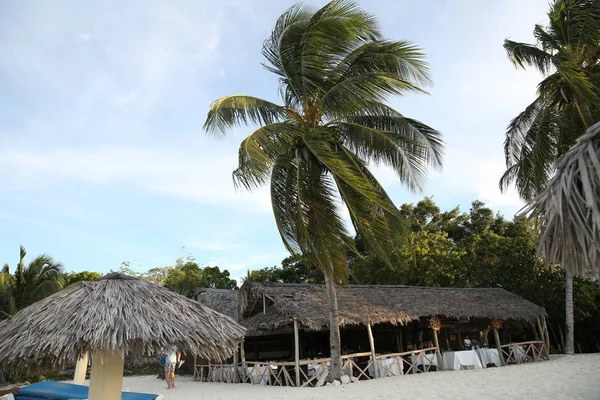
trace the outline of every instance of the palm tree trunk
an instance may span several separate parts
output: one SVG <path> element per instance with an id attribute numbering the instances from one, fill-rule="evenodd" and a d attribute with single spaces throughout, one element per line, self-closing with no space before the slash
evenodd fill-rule
<path id="1" fill-rule="evenodd" d="M 331 359 L 330 372 L 330 380 L 339 380 L 343 374 L 342 370 L 341 349 L 341 344 L 338 313 L 337 297 L 335 283 L 332 278 L 329 277 L 327 273 L 325 273 L 326 290 L 328 295 L 329 311 L 330 346 Z"/>
<path id="2" fill-rule="evenodd" d="M 565 350 L 565 354 L 572 355 L 574 354 L 574 321 L 573 298 L 573 277 L 572 272 L 567 267 L 566 272 L 566 283 L 565 294 L 566 316 L 566 335 Z"/>

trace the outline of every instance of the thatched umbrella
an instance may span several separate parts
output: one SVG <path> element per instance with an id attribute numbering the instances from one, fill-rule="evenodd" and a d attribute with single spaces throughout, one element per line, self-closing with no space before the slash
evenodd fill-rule
<path id="1" fill-rule="evenodd" d="M 539 220 L 541 231 L 539 246 L 539 252 L 546 262 L 559 265 L 566 270 L 567 353 L 573 354 L 573 323 L 572 276 L 583 276 L 588 272 L 600 270 L 600 190 L 600 121 L 588 129 L 568 152 L 557 161 L 555 175 L 543 192 L 524 208 L 524 213 Z"/>
<path id="2" fill-rule="evenodd" d="M 243 337 L 244 329 L 230 318 L 216 312 L 195 301 L 174 293 L 151 282 L 113 273 L 95 281 L 82 283 L 78 286 L 61 291 L 22 310 L 1 326 L 0 333 L 0 359 L 3 365 L 12 370 L 30 370 L 45 367 L 62 367 L 73 364 L 88 352 L 92 352 L 92 368 L 90 384 L 90 399 L 121 399 L 123 365 L 123 355 L 128 354 L 154 354 L 159 347 L 175 344 L 182 352 L 214 360 L 226 358 L 232 354 Z"/>

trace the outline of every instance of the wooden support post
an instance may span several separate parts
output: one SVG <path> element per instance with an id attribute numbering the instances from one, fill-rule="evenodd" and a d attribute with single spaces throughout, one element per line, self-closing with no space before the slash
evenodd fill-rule
<path id="1" fill-rule="evenodd" d="M 299 335 L 298 322 L 295 318 L 294 321 L 294 337 L 295 359 L 295 379 L 296 387 L 300 387 L 301 386 L 300 377 L 300 364 L 299 355 L 300 351 L 299 347 Z"/>
<path id="2" fill-rule="evenodd" d="M 75 370 L 73 382 L 74 384 L 83 385 L 85 381 L 88 364 L 88 353 L 86 352 L 77 362 L 75 368 Z"/>
<path id="3" fill-rule="evenodd" d="M 396 340 L 397 348 L 398 352 L 403 352 L 402 333 L 401 329 L 396 331 Z"/>
<path id="4" fill-rule="evenodd" d="M 240 379 L 239 370 L 238 365 L 239 367 L 239 350 L 236 349 L 236 350 L 233 355 L 233 363 L 234 367 L 233 376 L 233 383 L 239 383 Z"/>
<path id="5" fill-rule="evenodd" d="M 538 324 L 537 326 L 535 322 L 530 323 L 533 330 L 534 336 L 534 340 L 536 341 L 540 341 L 541 328 L 539 323 L 539 319 L 537 320 Z"/>
<path id="6" fill-rule="evenodd" d="M 266 298 L 264 294 L 262 295 L 263 309 L 263 314 L 266 314 Z"/>
<path id="7" fill-rule="evenodd" d="M 240 345 L 240 352 L 242 368 L 242 383 L 246 383 L 247 366 L 246 361 L 245 353 L 245 349 L 244 345 L 245 345 L 243 338 L 242 341 Z"/>
<path id="8" fill-rule="evenodd" d="M 549 334 L 547 324 L 545 316 L 543 319 L 542 317 L 542 323 L 544 334 L 544 339 L 546 343 L 547 353 L 547 357 L 549 360 L 549 351 L 550 345 Z"/>
<path id="9" fill-rule="evenodd" d="M 506 365 L 505 362 L 502 350 L 501 345 L 499 334 L 497 329 L 495 328 L 493 328 L 494 335 L 497 351 L 498 349 L 498 353 L 501 365 L 502 366 Z"/>
<path id="10" fill-rule="evenodd" d="M 443 370 L 443 361 L 440 349 L 437 330 L 433 329 L 432 328 L 434 340 L 434 343 L 437 349 L 436 350 L 437 361 L 438 367 L 436 367 L 440 370 Z"/>
<path id="11" fill-rule="evenodd" d="M 367 323 L 367 327 L 372 358 L 373 372 L 373 376 L 375 379 L 378 378 L 377 362 L 374 341 L 373 333 L 372 332 L 371 325 Z"/>
<path id="12" fill-rule="evenodd" d="M 451 349 L 448 336 L 447 334 L 447 330 L 445 330 L 444 335 L 445 336 L 446 348 L 447 351 L 450 351 Z"/>
<path id="13" fill-rule="evenodd" d="M 537 317 L 537 326 L 539 331 L 540 337 L 538 340 L 540 340 L 544 342 L 544 358 L 549 359 L 549 346 L 547 342 L 546 341 L 546 333 L 544 328 L 539 317 Z"/>

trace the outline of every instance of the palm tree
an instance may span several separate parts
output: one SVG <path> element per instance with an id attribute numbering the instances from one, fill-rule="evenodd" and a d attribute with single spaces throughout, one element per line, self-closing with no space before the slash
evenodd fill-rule
<path id="1" fill-rule="evenodd" d="M 339 212 L 342 203 L 346 206 L 355 230 L 365 241 L 370 251 L 388 260 L 389 249 L 403 227 L 399 211 L 368 168 L 367 161 L 388 165 L 396 171 L 401 181 L 412 190 L 419 189 L 429 166 L 440 167 L 444 147 L 439 133 L 421 122 L 406 117 L 383 102 L 390 97 L 410 92 L 423 93 L 422 85 L 428 81 L 428 70 L 420 49 L 409 42 L 384 40 L 373 17 L 361 10 L 351 1 L 335 0 L 316 11 L 302 5 L 293 6 L 278 19 L 270 37 L 264 42 L 262 52 L 266 59 L 265 68 L 279 77 L 282 105 L 247 95 L 236 95 L 220 98 L 211 105 L 204 127 L 210 134 L 223 135 L 237 125 L 256 124 L 261 126 L 240 143 L 238 169 L 233 172 L 234 184 L 252 190 L 270 182 L 272 207 L 276 223 L 285 246 L 293 254 L 301 254 L 324 272 L 328 296 L 331 355 L 331 380 L 342 375 L 336 285 L 347 282 L 347 249 L 355 248 Z"/>
<path id="2" fill-rule="evenodd" d="M 12 315 L 19 310 L 28 306 L 58 291 L 62 288 L 62 264 L 54 261 L 52 257 L 44 254 L 38 256 L 26 265 L 25 263 L 26 251 L 24 247 L 20 245 L 20 258 L 15 270 L 14 274 L 10 275 L 10 269 L 8 264 L 4 264 L 1 279 L 1 289 L 4 294 L 2 303 L 4 316 L 8 315 Z"/>
<path id="3" fill-rule="evenodd" d="M 550 24 L 546 27 L 536 25 L 533 31 L 538 43 L 534 45 L 506 40 L 504 46 L 511 61 L 518 67 L 533 66 L 546 77 L 538 86 L 537 98 L 509 124 L 506 134 L 505 151 L 507 169 L 500 181 L 500 189 L 504 190 L 514 183 L 521 197 L 529 201 L 542 192 L 555 172 L 554 166 L 557 159 L 566 153 L 580 135 L 591 125 L 600 119 L 600 0 L 556 0 L 548 13 Z M 573 329 L 573 304 L 572 293 L 573 271 L 569 266 L 563 265 L 566 270 L 566 305 L 567 339 L 565 352 L 570 355 L 574 352 Z"/>

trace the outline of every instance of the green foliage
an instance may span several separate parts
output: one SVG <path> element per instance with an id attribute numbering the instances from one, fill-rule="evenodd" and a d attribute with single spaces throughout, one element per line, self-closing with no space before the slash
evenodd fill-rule
<path id="1" fill-rule="evenodd" d="M 300 255 L 293 255 L 282 260 L 281 268 L 277 267 L 268 267 L 258 270 L 249 271 L 245 281 L 252 282 L 267 282 L 290 283 L 324 283 L 324 279 L 322 271 L 305 260 Z"/>
<path id="2" fill-rule="evenodd" d="M 51 257 L 45 254 L 38 256 L 25 265 L 25 259 L 27 254 L 25 248 L 21 245 L 19 261 L 12 276 L 10 273 L 10 268 L 8 264 L 4 264 L 0 278 L 0 319 L 12 315 L 18 311 L 58 291 L 63 287 L 62 282 L 62 264 L 56 261 Z"/>
<path id="3" fill-rule="evenodd" d="M 101 278 L 103 275 L 97 272 L 85 271 L 80 272 L 75 272 L 67 273 L 63 274 L 64 287 L 80 282 L 91 281 Z"/>

